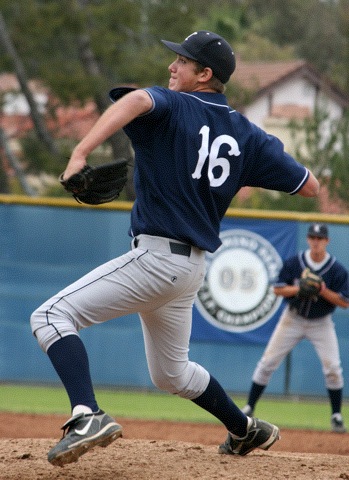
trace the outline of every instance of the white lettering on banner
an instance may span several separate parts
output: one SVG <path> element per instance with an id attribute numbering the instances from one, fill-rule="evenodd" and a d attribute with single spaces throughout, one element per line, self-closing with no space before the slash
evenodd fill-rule
<path id="1" fill-rule="evenodd" d="M 278 273 L 282 265 L 282 261 L 278 253 L 268 240 L 253 232 L 241 229 L 230 229 L 222 232 L 220 236 L 222 243 L 221 247 L 215 252 L 206 256 L 207 266 L 207 273 L 202 287 L 198 293 L 196 304 L 199 311 L 207 321 L 220 329 L 240 333 L 255 329 L 267 322 L 274 314 L 281 304 L 282 298 L 275 295 L 271 284 L 277 279 Z"/>
<path id="2" fill-rule="evenodd" d="M 225 144 L 231 146 L 227 154 L 236 156 L 240 155 L 240 153 L 237 141 L 232 137 L 228 135 L 220 135 L 214 139 L 211 145 L 211 149 L 209 151 L 209 136 L 210 128 L 206 125 L 201 128 L 200 133 L 202 136 L 202 142 L 198 154 L 199 155 L 197 164 L 194 173 L 192 174 L 192 178 L 197 179 L 201 178 L 203 166 L 207 158 L 209 159 L 208 172 L 208 178 L 212 187 L 219 187 L 224 183 L 230 174 L 230 163 L 225 157 L 218 157 L 221 146 Z M 213 171 L 216 167 L 220 167 L 221 171 L 220 176 L 216 177 L 214 176 Z"/>

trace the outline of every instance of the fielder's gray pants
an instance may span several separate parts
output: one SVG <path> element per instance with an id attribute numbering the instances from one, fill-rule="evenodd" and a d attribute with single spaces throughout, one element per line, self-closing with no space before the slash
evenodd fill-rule
<path id="1" fill-rule="evenodd" d="M 343 388 L 343 377 L 337 336 L 335 331 L 335 327 L 330 315 L 316 319 L 308 320 L 301 316 L 295 311 L 286 306 L 265 350 L 261 359 L 258 363 L 253 375 L 253 381 L 260 385 L 267 385 L 273 372 L 278 368 L 280 364 L 289 352 L 303 339 L 307 339 L 312 343 L 321 362 L 327 388 L 335 390 Z"/>

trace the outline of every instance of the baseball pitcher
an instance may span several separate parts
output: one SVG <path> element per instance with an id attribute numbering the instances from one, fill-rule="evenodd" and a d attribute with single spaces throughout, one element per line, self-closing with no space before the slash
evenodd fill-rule
<path id="1" fill-rule="evenodd" d="M 235 194 L 245 185 L 277 190 L 293 195 L 316 196 L 320 185 L 311 172 L 285 152 L 281 142 L 258 128 L 229 106 L 223 91 L 235 67 L 235 55 L 227 41 L 213 32 L 199 31 L 189 35 L 182 43 L 162 42 L 177 55 L 168 68 L 170 77 L 168 89 L 158 86 L 134 89 L 120 87 L 112 90 L 110 96 L 114 103 L 102 114 L 90 131 L 74 149 L 61 179 L 69 188 L 69 178 L 84 171 L 89 154 L 118 130 L 122 128 L 131 140 L 135 155 L 134 178 L 136 197 L 131 214 L 130 236 L 132 240 L 130 251 L 98 267 L 42 304 L 31 316 L 32 331 L 41 347 L 47 354 L 62 382 L 70 399 L 72 416 L 63 427 L 64 437 L 48 452 L 48 460 L 54 465 L 61 466 L 76 460 L 94 446 L 105 446 L 122 435 L 122 427 L 99 407 L 91 381 L 87 352 L 79 336 L 79 330 L 132 313 L 139 313 L 143 333 L 147 363 L 152 381 L 159 389 L 192 401 L 219 419 L 228 431 L 228 453 L 245 455 L 256 448 L 269 449 L 279 437 L 278 427 L 262 420 L 247 417 L 226 393 L 218 381 L 201 365 L 189 360 L 189 343 L 194 299 L 203 282 L 205 271 L 205 251 L 214 252 L 220 245 L 220 223 Z M 122 172 L 121 181 L 117 181 L 116 196 L 125 176 Z M 111 355 L 117 369 L 117 351 Z M 95 193 L 91 201 L 96 202 Z"/>

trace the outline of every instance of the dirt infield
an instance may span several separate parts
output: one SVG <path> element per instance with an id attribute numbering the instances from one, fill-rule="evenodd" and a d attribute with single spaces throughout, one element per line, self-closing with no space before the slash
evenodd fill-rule
<path id="1" fill-rule="evenodd" d="M 96 448 L 81 458 L 78 463 L 68 465 L 62 468 L 51 466 L 47 461 L 47 451 L 61 438 L 60 426 L 66 421 L 67 417 L 53 416 L 5 414 L 0 414 L 0 480 L 135 480 L 189 480 L 193 479 L 214 480 L 316 480 L 349 479 L 349 434 L 336 434 L 328 432 L 281 430 L 282 438 L 267 452 L 257 450 L 244 457 L 217 455 L 217 445 L 225 439 L 225 431 L 223 427 L 216 425 L 142 421 L 126 419 L 118 419 L 124 430 L 123 438 L 118 439 L 106 449 Z"/>

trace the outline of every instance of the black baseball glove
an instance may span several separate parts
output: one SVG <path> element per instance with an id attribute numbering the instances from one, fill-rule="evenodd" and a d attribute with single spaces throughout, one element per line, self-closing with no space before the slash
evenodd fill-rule
<path id="1" fill-rule="evenodd" d="M 309 268 L 305 268 L 302 273 L 299 282 L 299 290 L 298 297 L 303 298 L 307 298 L 311 299 L 316 300 L 320 291 L 323 280 L 320 276 L 312 272 Z"/>
<path id="2" fill-rule="evenodd" d="M 72 194 L 75 199 L 80 203 L 84 203 L 94 205 L 110 202 L 118 197 L 127 181 L 127 160 L 114 162 L 98 166 L 91 166 L 87 165 L 79 172 L 73 175 L 64 181 L 62 173 L 59 178 L 60 182 L 65 189 Z"/>

